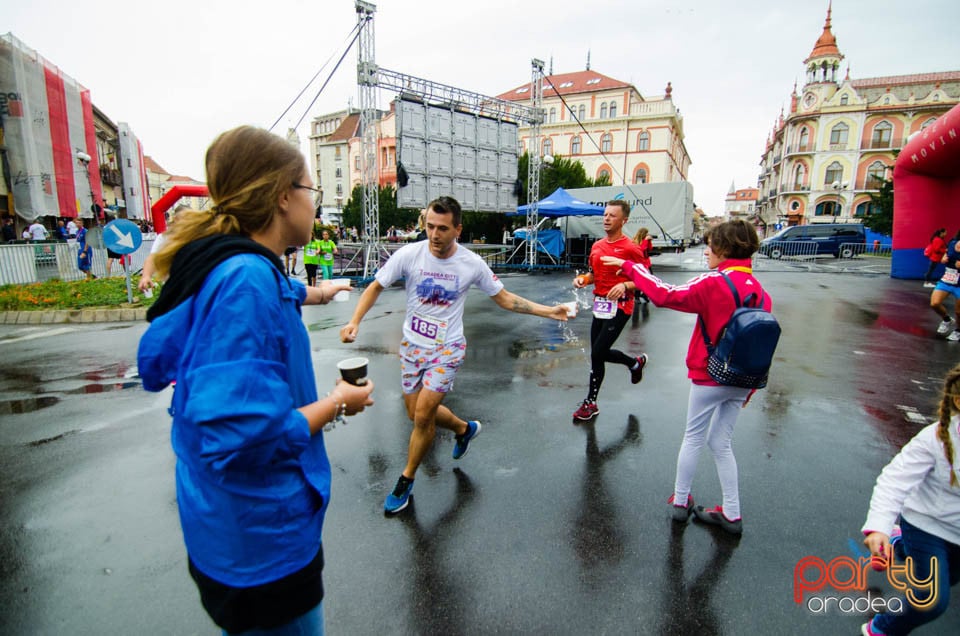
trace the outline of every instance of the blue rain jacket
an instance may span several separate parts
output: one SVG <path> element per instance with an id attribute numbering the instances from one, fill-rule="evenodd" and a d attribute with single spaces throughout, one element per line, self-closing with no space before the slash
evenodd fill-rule
<path id="1" fill-rule="evenodd" d="M 158 392 L 176 380 L 171 408 L 173 449 L 177 457 L 176 480 L 179 513 L 187 551 L 194 564 L 208 576 L 232 587 L 247 587 L 277 580 L 306 566 L 317 555 L 330 488 L 330 466 L 321 432 L 311 436 L 306 418 L 295 409 L 318 399 L 308 337 L 299 309 L 307 294 L 302 282 L 289 280 L 262 255 L 243 254 L 229 257 L 214 268 L 195 295 L 154 320 L 141 339 L 137 361 L 145 389 Z"/>

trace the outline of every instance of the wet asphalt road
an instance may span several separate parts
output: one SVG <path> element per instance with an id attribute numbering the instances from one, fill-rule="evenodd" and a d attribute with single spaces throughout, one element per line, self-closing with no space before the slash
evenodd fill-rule
<path id="1" fill-rule="evenodd" d="M 402 291 L 389 289 L 367 317 L 356 345 L 340 344 L 337 334 L 356 301 L 305 309 L 322 393 L 332 384 L 335 360 L 359 353 L 370 357 L 377 405 L 325 433 L 334 471 L 333 494 L 325 528 L 325 622 L 329 634 L 856 634 L 864 617 L 837 611 L 820 615 L 793 601 L 794 568 L 800 558 L 854 556 L 874 479 L 889 459 L 935 412 L 941 377 L 960 357 L 960 344 L 933 339 L 936 321 L 920 283 L 867 275 L 769 271 L 761 273 L 784 331 L 770 384 L 740 415 L 735 440 L 746 530 L 738 542 L 707 526 L 671 524 L 668 507 L 689 392 L 683 360 L 694 317 L 660 309 L 623 331 L 617 346 L 652 358 L 642 384 L 632 387 L 625 369 L 609 367 L 595 424 L 573 426 L 570 415 L 586 393 L 589 315 L 567 325 L 506 312 L 474 290 L 467 304 L 468 357 L 447 404 L 462 417 L 483 420 L 483 432 L 460 462 L 451 459 L 452 436 L 441 435 L 418 475 L 413 505 L 396 518 L 383 518 L 381 502 L 403 467 L 410 425 L 403 414 L 396 355 L 403 302 Z M 144 324 L 0 326 L 0 634 L 217 634 L 202 609 L 187 570 L 176 510 L 166 393 L 146 394 L 136 382 L 135 352 Z M 570 274 L 504 274 L 508 289 L 543 303 L 571 300 Z M 692 492 L 699 504 L 719 503 L 719 488 L 712 460 L 705 451 Z M 949 614 L 917 634 L 960 634 L 960 592 L 954 589 Z M 870 575 L 873 596 L 892 594 L 880 575 Z M 682 282 L 694 272 L 675 270 L 661 273 L 669 282 Z M 827 590 L 820 595 L 859 596 Z"/>

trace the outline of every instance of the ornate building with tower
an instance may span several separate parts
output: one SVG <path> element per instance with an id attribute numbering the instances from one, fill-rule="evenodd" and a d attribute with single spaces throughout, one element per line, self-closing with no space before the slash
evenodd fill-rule
<path id="1" fill-rule="evenodd" d="M 849 66 L 841 69 L 844 59 L 832 30 L 831 11 L 829 7 L 822 32 L 805 61 L 805 82 L 801 88 L 794 87 L 788 113 L 781 113 L 767 140 L 760 164 L 758 210 L 761 223 L 767 225 L 792 225 L 823 222 L 856 222 L 871 212 L 871 194 L 877 193 L 884 179 L 889 178 L 896 154 L 911 135 L 922 130 L 960 101 L 960 71 L 938 72 L 851 80 Z"/>

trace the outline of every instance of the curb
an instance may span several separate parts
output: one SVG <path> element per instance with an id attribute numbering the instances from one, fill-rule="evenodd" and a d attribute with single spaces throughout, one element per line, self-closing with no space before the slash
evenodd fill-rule
<path id="1" fill-rule="evenodd" d="M 137 322 L 146 320 L 147 308 L 125 308 L 121 309 L 56 310 L 50 311 L 16 311 L 0 312 L 0 324 L 13 325 L 26 325 L 57 324 L 68 323 L 77 324 L 111 322 Z"/>

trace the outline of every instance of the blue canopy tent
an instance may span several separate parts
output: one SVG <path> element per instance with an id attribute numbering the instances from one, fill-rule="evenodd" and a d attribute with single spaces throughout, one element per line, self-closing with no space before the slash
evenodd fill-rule
<path id="1" fill-rule="evenodd" d="M 590 204 L 575 198 L 564 189 L 560 187 L 548 196 L 538 202 L 538 215 L 542 217 L 555 218 L 573 216 L 598 216 L 603 214 L 604 208 Z M 564 251 L 564 232 L 558 229 L 537 230 L 537 250 L 548 254 L 554 262 Z M 517 212 L 508 212 L 505 216 L 525 216 L 529 209 L 529 205 L 518 206 Z M 513 235 L 525 240 L 527 234 L 526 230 L 517 230 Z"/>

